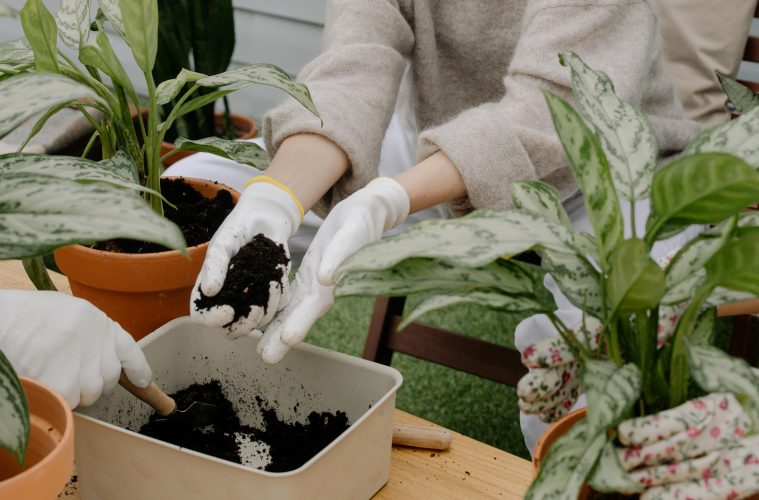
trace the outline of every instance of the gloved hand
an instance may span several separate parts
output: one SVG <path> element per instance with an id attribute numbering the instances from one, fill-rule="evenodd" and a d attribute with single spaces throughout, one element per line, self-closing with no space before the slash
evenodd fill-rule
<path id="1" fill-rule="evenodd" d="M 752 423 L 733 393 L 713 393 L 657 414 L 623 421 L 618 427 L 618 438 L 625 447 L 618 450 L 620 462 L 634 480 L 646 488 L 641 499 L 678 498 L 720 499 L 727 498 L 742 498 L 759 491 L 759 435 L 747 436 Z"/>
<path id="2" fill-rule="evenodd" d="M 537 414 L 545 422 L 552 422 L 564 416 L 573 406 L 579 394 L 580 388 L 578 373 L 580 365 L 573 356 L 570 349 L 560 337 L 556 336 L 542 340 L 527 347 L 522 353 L 522 363 L 532 370 L 521 378 L 517 386 L 518 403 L 520 411 L 529 414 Z M 586 331 L 590 336 L 590 348 L 595 349 L 598 344 L 599 336 L 602 326 L 599 320 L 593 317 L 585 317 L 584 329 L 581 321 L 573 329 L 572 334 L 586 346 Z"/>
<path id="3" fill-rule="evenodd" d="M 256 329 L 263 329 L 286 303 L 288 299 L 290 262 L 287 241 L 297 229 L 303 219 L 303 208 L 289 189 L 265 176 L 260 176 L 250 180 L 233 211 L 229 214 L 210 241 L 205 259 L 191 297 L 190 311 L 192 320 L 208 326 L 225 327 L 230 338 L 244 336 Z M 211 297 L 217 295 L 225 281 L 230 261 L 240 249 L 261 233 L 284 249 L 288 262 L 281 271 L 279 280 L 270 282 L 268 303 L 264 306 L 252 305 L 248 311 L 236 319 L 233 307 L 227 304 L 217 305 L 206 309 L 196 305 L 202 294 Z"/>
<path id="4" fill-rule="evenodd" d="M 94 403 L 102 393 L 110 391 L 117 384 L 122 367 L 130 381 L 139 387 L 146 387 L 152 379 L 152 373 L 142 352 L 130 335 L 101 311 L 87 301 L 58 292 L 36 291 L 0 290 L 0 348 L 19 374 L 38 380 L 58 391 L 72 408 L 80 404 L 84 406 Z"/>
<path id="5" fill-rule="evenodd" d="M 336 270 L 345 259 L 366 245 L 381 238 L 384 232 L 401 224 L 408 216 L 410 204 L 408 195 L 402 186 L 390 178 L 378 178 L 373 181 L 335 206 L 320 228 L 305 255 L 292 286 L 291 297 L 288 304 L 276 317 L 266 330 L 258 346 L 258 352 L 266 363 L 276 363 L 282 359 L 290 347 L 302 341 L 312 326 L 333 304 L 333 276 Z"/>

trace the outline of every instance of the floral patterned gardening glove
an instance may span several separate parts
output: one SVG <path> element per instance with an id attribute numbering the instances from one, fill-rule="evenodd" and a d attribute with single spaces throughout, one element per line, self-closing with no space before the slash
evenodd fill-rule
<path id="1" fill-rule="evenodd" d="M 522 352 L 522 363 L 531 371 L 519 380 L 517 388 L 519 410 L 528 414 L 536 414 L 545 422 L 552 422 L 567 414 L 576 401 L 580 391 L 578 372 L 580 366 L 561 337 L 557 336 L 534 343 Z M 598 336 L 602 327 L 600 321 L 592 317 L 586 317 L 584 330 L 580 322 L 573 330 L 574 336 L 585 344 L 586 332 L 591 332 L 589 348 L 594 349 L 598 346 Z"/>
<path id="2" fill-rule="evenodd" d="M 623 421 L 618 428 L 620 442 L 626 447 L 618 449 L 620 462 L 633 480 L 646 488 L 641 498 L 646 500 L 659 499 L 730 499 L 743 498 L 759 491 L 759 435 L 747 436 L 751 426 L 751 420 L 732 393 L 713 393 L 657 414 Z"/>

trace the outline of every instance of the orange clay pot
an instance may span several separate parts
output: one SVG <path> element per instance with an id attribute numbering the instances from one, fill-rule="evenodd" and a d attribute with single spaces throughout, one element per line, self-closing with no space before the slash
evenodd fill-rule
<path id="1" fill-rule="evenodd" d="M 540 437 L 535 445 L 533 452 L 533 467 L 534 477 L 537 477 L 540 467 L 541 462 L 545 459 L 552 444 L 570 429 L 575 424 L 586 417 L 586 408 L 581 408 L 569 413 L 551 425 Z M 585 484 L 578 495 L 578 500 L 584 500 L 587 496 L 589 492 L 589 487 Z"/>
<path id="2" fill-rule="evenodd" d="M 258 133 L 256 122 L 248 117 L 231 113 L 230 118 L 231 122 L 236 134 L 237 138 L 242 140 L 254 138 Z M 195 153 L 191 151 L 183 151 L 174 154 L 163 161 L 163 165 L 167 167 L 178 161 Z M 176 148 L 172 143 L 163 141 L 161 145 L 161 157 Z M 224 113 L 215 113 L 215 120 L 217 129 L 222 129 L 224 122 Z"/>
<path id="3" fill-rule="evenodd" d="M 21 377 L 21 382 L 28 401 L 30 413 L 30 440 L 25 459 L 25 467 L 21 469 L 14 458 L 6 450 L 0 450 L 0 498 L 18 500 L 51 500 L 56 499 L 69 480 L 73 471 L 74 451 L 74 428 L 72 412 L 63 398 L 46 386 L 28 378 Z"/>
<path id="4" fill-rule="evenodd" d="M 162 325 L 175 318 L 188 315 L 191 292 L 205 256 L 208 243 L 187 248 L 187 256 L 182 256 L 177 250 L 143 254 L 130 254 L 101 251 L 79 245 L 74 245 L 57 249 L 54 254 L 56 263 L 68 279 L 73 295 L 87 300 L 103 311 L 138 340 Z M 239 193 L 225 185 L 201 179 L 183 178 L 206 198 L 213 197 L 218 190 L 225 189 L 230 191 L 235 202 L 239 199 Z"/>

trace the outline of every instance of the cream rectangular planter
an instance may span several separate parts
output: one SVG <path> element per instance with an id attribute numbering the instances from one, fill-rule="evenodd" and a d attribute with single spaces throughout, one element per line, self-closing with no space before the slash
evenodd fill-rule
<path id="1" fill-rule="evenodd" d="M 304 421 L 311 411 L 346 411 L 351 427 L 301 468 L 285 473 L 264 472 L 184 449 L 131 432 L 146 422 L 152 410 L 120 387 L 100 399 L 95 405 L 75 412 L 76 463 L 83 500 L 250 499 L 368 499 L 387 482 L 389 473 L 395 394 L 402 381 L 401 375 L 392 368 L 305 344 L 297 346 L 277 365 L 265 365 L 256 353 L 257 337 L 247 337 L 230 342 L 219 331 L 193 324 L 185 317 L 171 321 L 139 342 L 153 370 L 156 383 L 169 394 L 194 383 L 218 379 L 244 424 L 259 425 L 261 417 L 255 397 L 259 396 L 277 406 L 279 418 Z"/>

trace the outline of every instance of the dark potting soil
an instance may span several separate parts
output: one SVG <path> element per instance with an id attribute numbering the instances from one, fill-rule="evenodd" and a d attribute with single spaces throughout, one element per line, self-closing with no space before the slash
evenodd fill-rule
<path id="1" fill-rule="evenodd" d="M 161 191 L 164 197 L 177 207 L 176 209 L 164 203 L 164 216 L 179 226 L 189 247 L 209 241 L 223 221 L 235 206 L 230 192 L 226 190 L 219 191 L 213 199 L 206 198 L 191 186 L 183 182 L 180 177 L 175 179 L 161 179 Z M 126 239 L 115 239 L 95 244 L 95 249 L 121 253 L 149 253 L 167 251 L 166 247 L 158 244 Z"/>
<path id="2" fill-rule="evenodd" d="M 158 421 L 161 417 L 155 413 L 139 431 L 141 434 L 236 463 L 243 463 L 235 434 L 246 436 L 252 441 L 260 441 L 269 445 L 271 461 L 263 470 L 271 472 L 284 472 L 296 469 L 308 461 L 349 427 L 347 416 L 344 412 L 311 412 L 306 423 L 286 423 L 280 420 L 269 403 L 258 397 L 254 404 L 261 409 L 263 417 L 263 429 L 242 425 L 230 401 L 224 396 L 219 382 L 215 380 L 205 384 L 194 384 L 171 395 L 180 409 L 187 408 L 194 400 L 218 406 L 218 414 L 211 428 L 193 428 L 188 421 L 182 419 Z"/>
<path id="3" fill-rule="evenodd" d="M 219 293 L 212 297 L 206 296 L 201 292 L 199 298 L 195 300 L 196 309 L 209 309 L 214 306 L 226 304 L 232 306 L 234 310 L 234 316 L 230 324 L 248 315 L 253 306 L 261 306 L 266 311 L 269 299 L 269 282 L 281 283 L 289 259 L 282 244 L 278 244 L 265 236 L 259 233 L 234 256 L 230 261 L 225 281 Z"/>
<path id="4" fill-rule="evenodd" d="M 620 493 L 602 493 L 595 491 L 597 490 L 590 489 L 587 496 L 587 500 L 635 500 L 640 498 L 640 494 L 634 494 L 628 495 Z"/>

